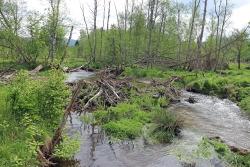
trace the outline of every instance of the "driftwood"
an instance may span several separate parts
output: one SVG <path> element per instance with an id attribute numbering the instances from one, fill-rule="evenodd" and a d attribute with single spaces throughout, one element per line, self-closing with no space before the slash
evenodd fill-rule
<path id="1" fill-rule="evenodd" d="M 34 75 L 41 71 L 43 68 L 43 66 L 41 65 L 37 66 L 36 68 L 29 72 L 31 75 Z"/>

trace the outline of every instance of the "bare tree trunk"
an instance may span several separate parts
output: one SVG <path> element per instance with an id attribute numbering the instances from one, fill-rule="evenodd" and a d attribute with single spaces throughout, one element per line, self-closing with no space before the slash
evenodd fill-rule
<path id="1" fill-rule="evenodd" d="M 180 29 L 181 25 L 180 18 L 180 10 L 178 6 L 177 20 L 177 26 L 178 40 L 178 44 L 177 57 L 177 61 L 180 62 L 180 57 L 182 44 L 181 35 Z"/>
<path id="2" fill-rule="evenodd" d="M 87 34 L 88 42 L 90 49 L 91 54 L 90 57 L 89 63 L 91 63 L 93 59 L 93 54 L 92 56 L 93 51 L 91 42 L 90 37 L 89 30 L 87 22 L 85 15 L 85 13 L 84 6 L 81 6 L 82 13 L 85 25 L 86 32 Z"/>
<path id="3" fill-rule="evenodd" d="M 190 25 L 190 29 L 188 43 L 188 53 L 186 57 L 186 61 L 188 61 L 188 59 L 191 59 L 191 53 L 192 55 L 191 50 L 191 45 L 193 40 L 192 38 L 194 29 L 194 25 L 195 19 L 197 12 L 198 9 L 200 4 L 200 0 L 195 0 L 194 3 L 192 16 Z M 189 65 L 190 67 L 190 64 Z"/>
<path id="4" fill-rule="evenodd" d="M 149 12 L 150 17 L 149 20 L 149 24 L 148 29 L 149 27 L 149 32 L 148 37 L 149 35 L 148 42 L 147 54 L 147 67 L 149 67 L 149 63 L 151 62 L 151 67 L 152 65 L 152 61 L 150 61 L 150 57 L 152 57 L 152 35 L 154 27 L 154 12 L 155 4 L 155 0 L 150 0 L 149 8 L 150 14 Z"/>
<path id="5" fill-rule="evenodd" d="M 122 35 L 120 23 L 118 12 L 117 8 L 115 3 L 114 3 L 116 14 L 118 26 L 119 31 L 119 35 L 120 41 L 119 42 L 120 54 L 120 58 L 122 61 L 123 55 L 122 40 Z M 120 68 L 123 68 L 122 65 L 123 67 L 122 62 L 121 62 L 118 64 L 122 67 Z"/>
<path id="6" fill-rule="evenodd" d="M 129 30 L 129 52 L 134 59 L 135 56 L 132 50 L 133 50 L 132 47 L 132 27 L 133 21 L 134 7 L 135 3 L 134 0 L 132 0 L 132 5 L 130 15 L 130 21 L 129 25 L 130 23 L 129 27 L 130 25 Z"/>
<path id="7" fill-rule="evenodd" d="M 110 9 L 111 1 L 109 1 L 108 13 L 107 24 L 107 32 L 109 30 L 109 26 L 110 14 Z"/>
<path id="8" fill-rule="evenodd" d="M 202 67 L 201 60 L 201 50 L 203 38 L 205 26 L 206 24 L 206 18 L 207 8 L 207 4 L 208 0 L 205 0 L 204 5 L 203 17 L 202 21 L 202 25 L 201 32 L 199 38 L 197 42 L 198 49 L 197 50 L 197 63 L 196 65 L 197 69 L 201 69 L 199 68 Z"/>
<path id="9" fill-rule="evenodd" d="M 70 43 L 72 36 L 74 27 L 72 26 L 71 28 L 69 37 L 66 45 L 65 44 L 64 53 L 62 57 L 59 65 L 61 65 L 66 57 L 67 55 L 67 49 Z"/>
<path id="10" fill-rule="evenodd" d="M 57 42 L 57 33 L 59 18 L 60 6 L 61 0 L 53 1 L 54 0 L 49 0 L 51 9 L 52 11 L 52 15 L 50 19 L 51 19 L 51 26 L 49 32 L 50 36 L 49 53 L 49 58 L 51 59 L 51 63 L 55 62 L 54 61 L 54 59 L 56 54 L 57 46 L 56 48 Z"/>
<path id="11" fill-rule="evenodd" d="M 238 69 L 241 69 L 241 48 L 238 49 L 237 59 Z"/>
<path id="12" fill-rule="evenodd" d="M 226 22 L 226 20 L 228 9 L 227 10 L 228 4 L 228 0 L 226 0 L 225 8 L 224 11 L 222 24 L 221 29 L 219 40 L 218 56 L 217 65 L 217 67 L 220 62 L 220 59 L 219 61 L 220 57 L 221 50 L 222 40 L 223 36 Z"/>
<path id="13" fill-rule="evenodd" d="M 219 36 L 220 22 L 221 10 L 222 0 L 219 0 L 219 5 L 217 9 L 217 0 L 214 0 L 215 10 L 214 8 L 217 20 L 216 31 L 216 42 L 215 46 L 216 50 L 215 56 L 216 62 L 214 68 L 215 70 L 217 67 L 217 63 L 219 60 L 220 55 L 219 55 L 218 51 L 219 45 L 218 47 L 219 40 Z"/>
<path id="14" fill-rule="evenodd" d="M 125 10 L 124 25 L 124 32 L 125 30 L 124 34 L 125 32 L 124 45 L 123 43 L 124 47 L 124 60 L 123 61 L 125 64 L 126 66 L 127 60 L 127 37 L 126 39 L 127 28 L 128 14 L 128 0 L 126 0 Z"/>
<path id="15" fill-rule="evenodd" d="M 159 30 L 157 44 L 156 53 L 159 54 L 159 49 L 161 49 L 161 41 L 164 35 L 163 30 L 164 32 L 164 25 L 166 17 L 165 6 L 162 5 L 161 8 L 161 20 Z"/>
<path id="16" fill-rule="evenodd" d="M 94 25 L 93 29 L 94 37 L 93 46 L 94 44 L 93 49 L 93 61 L 95 64 L 96 60 L 96 54 L 97 40 L 97 30 L 96 32 L 97 28 L 97 0 L 94 0 L 94 14 L 93 12 L 94 16 Z"/>
<path id="17" fill-rule="evenodd" d="M 101 40 L 100 53 L 100 57 L 102 57 L 103 42 L 103 34 L 105 21 L 106 11 L 106 0 L 104 0 L 104 5 L 103 9 L 104 7 L 103 11 L 104 9 L 103 14 L 103 22 L 101 32 Z"/>

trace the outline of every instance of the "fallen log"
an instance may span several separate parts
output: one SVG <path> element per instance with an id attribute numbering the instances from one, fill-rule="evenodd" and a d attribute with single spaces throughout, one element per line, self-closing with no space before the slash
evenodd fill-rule
<path id="1" fill-rule="evenodd" d="M 41 65 L 37 66 L 36 68 L 29 72 L 31 75 L 34 75 L 41 71 L 43 68 L 43 66 Z"/>
<path id="2" fill-rule="evenodd" d="M 53 164 L 51 161 L 53 153 L 55 148 L 60 142 L 62 138 L 62 133 L 65 126 L 68 118 L 71 112 L 79 94 L 81 89 L 85 86 L 86 83 L 82 81 L 77 84 L 76 88 L 73 93 L 71 100 L 65 111 L 61 122 L 59 126 L 54 134 L 53 138 L 45 142 L 45 144 L 40 146 L 37 152 L 38 156 L 38 159 L 43 167 L 47 167 Z"/>

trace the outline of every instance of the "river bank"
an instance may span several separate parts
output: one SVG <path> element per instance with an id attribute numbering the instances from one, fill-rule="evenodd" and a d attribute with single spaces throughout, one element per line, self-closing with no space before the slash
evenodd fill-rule
<path id="1" fill-rule="evenodd" d="M 181 79 L 173 83 L 174 87 L 182 89 L 184 88 L 209 95 L 228 95 L 226 97 L 231 99 L 239 104 L 246 100 L 248 96 L 249 82 L 248 77 L 249 73 L 245 70 L 240 71 L 232 70 L 225 71 L 220 74 L 213 73 L 193 72 L 187 72 L 175 70 L 163 70 L 132 68 L 128 68 L 118 78 L 131 82 L 132 94 L 125 91 L 128 96 L 127 100 L 115 108 L 97 108 L 95 116 L 95 120 L 101 120 L 107 116 L 97 114 L 107 111 L 115 113 L 120 110 L 125 113 L 121 108 L 126 107 L 124 111 L 130 111 L 140 115 L 139 119 L 134 119 L 131 123 L 131 116 L 123 114 L 114 120 L 110 120 L 107 122 L 95 122 L 95 134 L 93 135 L 92 127 L 93 123 L 88 117 L 73 117 L 73 125 L 69 124 L 67 126 L 72 133 L 77 132 L 80 134 L 80 152 L 75 155 L 75 159 L 78 160 L 81 166 L 109 166 L 113 164 L 120 166 L 163 166 L 169 164 L 173 166 L 194 165 L 199 166 L 215 166 L 219 164 L 226 166 L 228 163 L 234 166 L 247 166 L 247 158 L 238 157 L 233 152 L 229 154 L 230 150 L 229 146 L 242 149 L 249 149 L 248 141 L 249 139 L 249 122 L 247 118 L 233 102 L 203 95 L 181 92 L 180 101 L 174 98 L 175 104 L 169 105 L 170 97 L 165 99 L 160 97 L 165 89 L 160 85 L 165 81 L 177 77 Z M 168 110 L 181 120 L 183 121 L 183 127 L 180 134 L 171 140 L 171 144 L 154 144 L 145 134 L 145 128 L 150 121 L 148 123 L 148 118 L 152 118 L 147 113 L 155 109 L 155 105 L 164 110 Z M 19 157 L 19 152 L 13 153 L 6 151 L 11 147 L 15 148 L 15 145 L 6 145 L 6 140 L 1 140 L 4 142 L 1 148 L 4 152 L 3 158 L 9 155 L 8 160 L 3 159 L 7 165 L 11 158 L 14 165 L 20 161 L 13 159 L 14 155 Z M 83 72 L 71 74 L 71 80 L 77 79 L 82 79 L 93 75 L 82 71 Z M 213 142 L 210 144 L 205 138 L 220 137 L 226 144 Z M 5 93 L 1 101 L 3 107 L 9 93 L 6 88 L 2 86 L 1 92 Z M 190 97 L 194 98 L 195 103 L 191 104 L 187 102 Z M 125 131 L 125 142 L 123 137 L 118 142 L 115 138 L 124 136 Z M 84 129 L 83 122 L 86 124 L 86 120 L 89 128 Z M 157 88 L 149 90 L 150 85 L 155 85 Z M 205 145 L 207 151 L 199 151 Z M 204 158 L 204 154 L 208 155 L 208 151 L 210 154 L 209 158 Z M 223 149 L 223 156 L 217 151 Z M 1 120 L 7 120 L 7 118 L 1 117 Z M 10 124 L 0 124 L 7 127 Z M 107 130 L 104 136 L 103 135 L 103 130 Z M 139 97 L 131 100 L 135 95 Z M 133 137 L 128 140 L 127 135 Z M 119 127 L 119 129 L 114 130 L 114 127 Z M 136 95 L 136 91 L 142 92 Z M 26 146 L 25 141 L 21 145 Z M 126 124 L 130 125 L 128 127 L 124 126 Z M 47 78 L 47 74 L 43 77 Z M 218 91 L 221 87 L 222 91 Z M 98 134 L 99 130 L 102 134 Z M 202 157 L 199 153 L 202 152 Z"/>

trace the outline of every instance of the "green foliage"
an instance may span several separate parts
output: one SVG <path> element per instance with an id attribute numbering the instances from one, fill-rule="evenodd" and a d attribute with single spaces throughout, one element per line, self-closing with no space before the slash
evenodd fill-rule
<path id="1" fill-rule="evenodd" d="M 175 83 L 175 86 L 186 89 L 191 91 L 208 95 L 213 95 L 217 96 L 221 98 L 228 98 L 233 101 L 238 103 L 242 106 L 244 110 L 249 111 L 248 102 L 247 104 L 248 99 L 244 100 L 246 98 L 250 95 L 250 74 L 249 70 L 245 68 L 247 66 L 243 64 L 241 70 L 238 70 L 236 64 L 231 64 L 229 70 L 225 70 L 217 72 L 218 73 L 212 72 L 203 72 L 197 71 L 193 72 L 189 72 L 181 70 L 173 70 L 169 69 L 163 70 L 155 68 L 153 69 L 144 69 L 136 67 L 126 68 L 124 74 L 124 75 L 139 78 L 145 77 L 154 78 L 158 78 L 167 79 L 171 76 L 178 76 L 182 78 L 182 80 Z M 148 104 L 152 104 L 155 103 L 151 101 L 147 101 L 147 99 L 140 100 L 146 105 L 144 109 L 149 107 Z M 154 72 L 149 72 L 152 70 Z"/>
<path id="2" fill-rule="evenodd" d="M 246 97 L 248 98 L 244 98 L 240 103 L 240 106 L 248 113 L 250 114 L 250 97 Z"/>
<path id="3" fill-rule="evenodd" d="M 171 141 L 174 137 L 176 134 L 177 130 L 179 130 L 181 126 L 180 122 L 177 119 L 173 114 L 165 110 L 161 109 L 154 111 L 152 115 L 152 136 L 162 143 L 167 143 Z"/>
<path id="4" fill-rule="evenodd" d="M 126 68 L 124 72 L 125 75 L 134 77 L 139 78 L 163 78 L 165 76 L 163 72 L 159 70 L 155 69 L 137 68 Z"/>
<path id="5" fill-rule="evenodd" d="M 36 115 L 42 119 L 46 120 L 50 122 L 50 127 L 55 127 L 59 121 L 63 113 L 64 108 L 66 103 L 69 96 L 69 93 L 64 83 L 64 77 L 62 73 L 53 69 L 48 75 L 48 79 L 45 81 L 33 80 L 29 77 L 27 72 L 23 71 L 20 72 L 12 84 L 10 88 L 10 93 L 8 98 L 9 103 L 10 111 L 16 120 L 21 120 L 25 114 Z"/>
<path id="6" fill-rule="evenodd" d="M 107 134 L 112 136 L 118 139 L 134 139 L 140 135 L 143 124 L 140 122 L 136 120 L 130 119 L 122 119 L 118 121 L 112 121 L 108 123 L 103 126 L 104 129 Z"/>
<path id="7" fill-rule="evenodd" d="M 131 98 L 128 102 L 119 104 L 115 107 L 111 107 L 106 110 L 100 110 L 94 113 L 94 117 L 96 122 L 101 125 L 107 134 L 113 137 L 121 140 L 128 139 L 134 139 L 142 134 L 142 128 L 149 124 L 151 131 L 151 136 L 155 139 L 163 143 L 171 141 L 175 135 L 176 129 L 179 124 L 177 120 L 173 115 L 161 108 L 163 106 L 168 105 L 168 100 L 164 98 L 155 99 L 148 95 L 135 96 L 133 93 Z"/>
<path id="8" fill-rule="evenodd" d="M 64 78 L 62 73 L 58 71 L 53 70 L 48 72 L 47 79 L 39 80 L 40 79 L 35 80 L 30 77 L 26 71 L 22 71 L 18 74 L 13 82 L 8 86 L 0 87 L 0 106 L 1 104 L 0 113 L 0 166 L 28 166 L 37 166 L 37 149 L 45 140 L 51 136 L 59 122 L 64 111 L 65 105 L 69 96 L 69 93 L 64 83 Z"/>
<path id="9" fill-rule="evenodd" d="M 195 150 L 195 154 L 197 157 L 206 158 L 210 158 L 212 156 L 213 152 L 213 148 L 209 142 L 209 139 L 207 138 L 203 138 L 199 144 L 198 143 L 198 148 L 199 149 Z"/>
<path id="10" fill-rule="evenodd" d="M 59 158 L 68 159 L 72 159 L 76 152 L 77 153 L 79 151 L 80 145 L 79 137 L 75 136 L 77 137 L 72 137 L 64 136 L 63 139 L 63 141 L 56 147 L 54 155 L 55 156 Z"/>
<path id="11" fill-rule="evenodd" d="M 147 113 L 141 110 L 137 104 L 121 103 L 122 104 L 118 104 L 116 107 L 112 107 L 110 108 L 106 111 L 101 110 L 94 113 L 95 118 L 99 123 L 104 124 L 109 123 L 107 122 L 113 121 L 120 120 L 124 118 L 129 119 L 133 119 L 138 121 L 139 122 L 144 123 L 149 121 L 149 113 Z"/>
<path id="12" fill-rule="evenodd" d="M 250 167 L 250 154 L 246 155 L 242 155 L 235 153 L 231 152 L 229 148 L 226 144 L 219 142 L 221 141 L 213 140 L 209 140 L 208 142 L 213 146 L 214 150 L 218 153 L 219 157 L 220 158 L 224 160 L 228 163 L 233 166 L 242 167 Z"/>
<path id="13" fill-rule="evenodd" d="M 46 119 L 50 121 L 52 126 L 52 127 L 56 125 L 57 125 L 60 120 L 64 110 L 65 106 L 66 103 L 67 105 L 69 94 L 69 92 L 64 82 L 64 77 L 63 73 L 59 71 L 54 70 L 50 72 L 49 76 L 48 81 L 44 83 L 38 93 L 38 100 L 37 98 L 39 115 L 41 115 L 41 117 Z"/>

